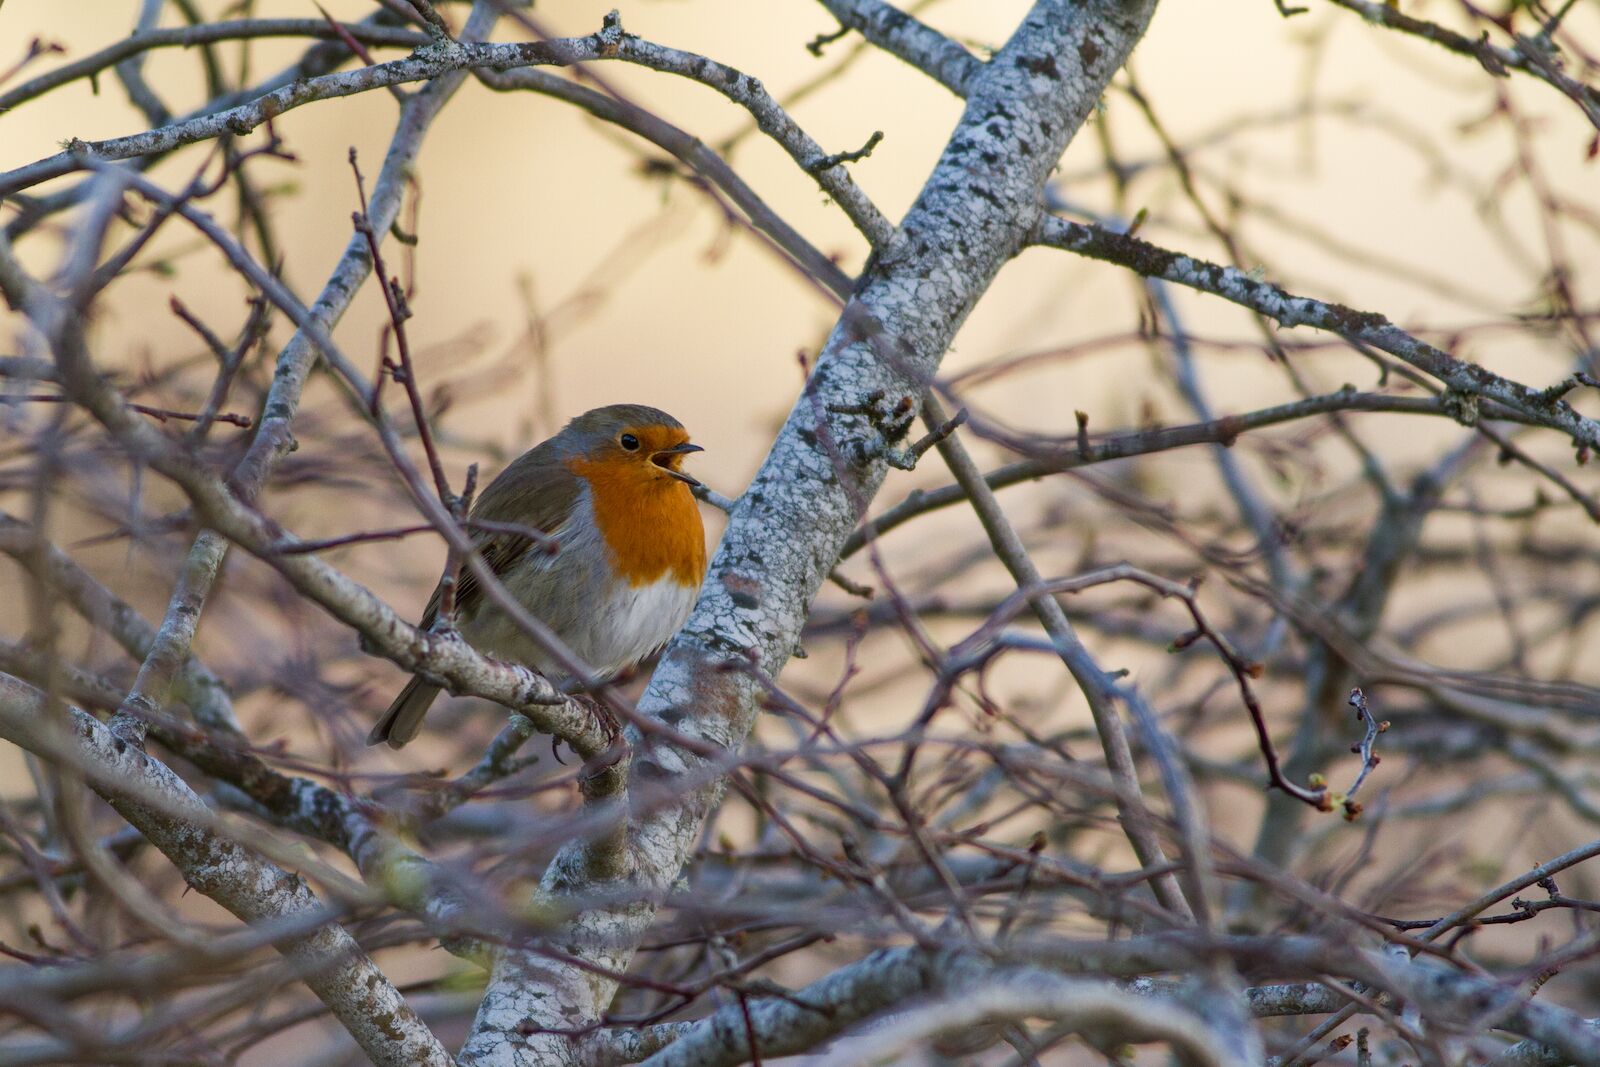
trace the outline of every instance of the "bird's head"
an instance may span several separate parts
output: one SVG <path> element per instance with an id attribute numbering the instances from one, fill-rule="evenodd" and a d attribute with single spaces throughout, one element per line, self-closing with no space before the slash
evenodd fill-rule
<path id="1" fill-rule="evenodd" d="M 688 433 L 678 420 L 658 409 L 642 405 L 620 404 L 594 409 L 572 420 L 559 435 L 562 449 L 591 479 L 600 474 L 617 481 L 648 485 L 676 480 L 692 487 L 700 486 L 699 481 L 681 469 L 684 458 L 690 453 L 702 451 L 702 447 L 690 442 Z"/>

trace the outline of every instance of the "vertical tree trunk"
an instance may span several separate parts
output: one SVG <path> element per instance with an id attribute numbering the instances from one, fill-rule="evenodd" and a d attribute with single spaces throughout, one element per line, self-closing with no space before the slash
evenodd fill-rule
<path id="1" fill-rule="evenodd" d="M 764 689 L 753 671 L 775 677 L 794 650 L 811 601 L 887 472 L 881 457 L 855 461 L 880 439 L 870 419 L 833 410 L 859 407 L 873 394 L 917 399 L 965 318 L 1040 219 L 1042 187 L 1066 147 L 1146 29 L 1156 0 L 1043 0 L 971 82 L 965 111 L 930 177 L 890 244 L 870 264 L 762 468 L 733 512 L 695 613 L 657 670 L 640 710 L 680 732 L 735 753 L 750 731 Z M 680 746 L 639 744 L 629 771 L 630 815 L 619 866 L 596 845 L 576 841 L 562 850 L 547 872 L 540 892 L 581 909 L 549 943 L 554 952 L 511 950 L 500 955 L 461 1060 L 476 1067 L 576 1063 L 576 1044 L 565 1032 L 598 1019 L 615 995 L 616 982 L 593 968 L 624 971 L 656 912 L 655 900 L 675 883 L 721 793 L 720 779 L 704 758 Z M 596 893 L 627 904 L 586 907 Z"/>

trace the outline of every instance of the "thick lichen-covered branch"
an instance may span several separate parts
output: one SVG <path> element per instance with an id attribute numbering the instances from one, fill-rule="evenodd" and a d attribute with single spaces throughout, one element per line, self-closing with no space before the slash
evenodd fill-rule
<path id="1" fill-rule="evenodd" d="M 970 86 L 966 111 L 914 206 L 863 278 L 761 470 L 738 503 L 693 615 L 657 670 L 640 710 L 708 744 L 734 749 L 743 744 L 764 689 L 747 671 L 774 677 L 793 651 L 810 602 L 887 470 L 881 456 L 853 465 L 843 444 L 876 438 L 870 419 L 834 410 L 858 408 L 874 391 L 919 396 L 951 339 L 1002 265 L 1023 247 L 1039 207 L 1043 184 L 1063 147 L 1092 110 L 1107 82 L 1144 31 L 1153 3 L 1040 3 Z M 721 789 L 701 786 L 678 798 L 675 781 L 695 781 L 704 758 L 683 747 L 658 744 L 639 749 L 631 765 L 631 797 L 640 813 L 627 829 L 631 867 L 610 890 L 632 902 L 580 911 L 560 940 L 561 951 L 589 962 L 587 968 L 523 952 L 506 952 L 499 961 L 462 1058 L 472 1064 L 514 1065 L 572 1063 L 572 1041 L 556 1031 L 599 1017 L 616 986 L 604 973 L 624 969 L 655 911 L 652 901 L 677 878 Z M 584 844 L 574 842 L 555 859 L 544 878 L 543 893 L 581 906 L 594 885 Z M 886 360 L 860 327 L 865 317 L 903 357 Z"/>

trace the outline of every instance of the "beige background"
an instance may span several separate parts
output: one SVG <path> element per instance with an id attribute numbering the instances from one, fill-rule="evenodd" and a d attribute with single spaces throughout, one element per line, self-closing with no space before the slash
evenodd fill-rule
<path id="1" fill-rule="evenodd" d="M 691 190 L 651 188 L 635 176 L 639 156 L 566 106 L 524 94 L 501 96 L 470 84 L 446 112 L 424 149 L 417 340 L 441 343 L 465 337 L 485 343 L 456 347 L 434 372 L 447 377 L 454 361 L 493 354 L 521 331 L 517 276 L 530 275 L 540 304 L 549 308 L 604 283 L 603 307 L 560 337 L 553 355 L 554 404 L 562 415 L 627 396 L 677 412 L 710 449 L 700 466 L 731 490 L 753 468 L 765 429 L 794 396 L 797 348 L 813 349 L 832 317 L 820 298 L 746 238 L 723 243 L 721 221 Z M 1336 263 L 1305 241 L 1247 228 L 1277 278 L 1415 324 L 1470 320 L 1523 300 L 1530 283 L 1474 223 L 1466 197 L 1433 181 L 1393 136 L 1364 123 L 1333 119 L 1313 128 L 1280 122 L 1196 161 L 1359 251 L 1428 270 L 1500 305 L 1463 308 L 1378 272 Z M 1186 141 L 1238 120 L 1287 112 L 1303 99 L 1308 38 L 1328 36 L 1313 76 L 1319 98 L 1387 104 L 1486 186 L 1505 163 L 1505 138 L 1497 129 L 1460 143 L 1455 128 L 1485 112 L 1485 79 L 1469 62 L 1376 32 L 1347 14 L 1327 11 L 1285 22 L 1266 1 L 1164 4 L 1133 65 L 1173 137 Z M 887 136 L 872 157 L 852 167 L 857 180 L 893 219 L 909 205 L 959 110 L 955 98 L 894 60 L 875 54 L 795 110 L 797 117 L 830 151 L 856 147 L 878 128 Z M 261 169 L 298 190 L 278 202 L 291 282 L 311 297 L 345 241 L 353 197 L 344 154 L 354 144 L 375 172 L 396 106 L 385 93 L 307 106 L 279 121 L 301 164 Z M 946 367 L 1122 330 L 1129 323 L 1133 289 L 1118 269 L 1039 251 L 1010 266 L 962 334 Z M 843 41 L 817 62 L 800 45 L 833 24 L 816 4 L 657 2 L 623 6 L 625 26 L 654 40 L 715 56 L 758 76 L 779 95 L 843 53 Z M 1107 376 L 1128 367 L 1126 353 L 1113 352 L 1067 371 L 1045 371 L 981 393 L 983 403 L 1041 429 L 1059 430 L 1064 406 L 1084 406 L 1102 427 L 1137 410 L 1137 375 Z M 181 270 L 177 279 L 146 278 L 119 286 L 100 351 L 107 360 L 191 344 L 164 306 L 169 291 L 218 322 L 235 313 L 233 298 L 207 269 Z M 140 123 L 108 73 L 97 96 L 79 82 L 0 120 L 0 166 L 11 167 L 51 153 L 66 136 L 97 138 L 135 131 Z M 734 157 L 741 174 L 818 245 L 859 266 L 864 243 L 787 157 L 755 136 Z M 121 35 L 133 4 L 10 0 L 0 12 L 0 39 L 15 51 L 38 33 L 80 55 Z M 658 112 L 713 144 L 743 124 L 742 112 L 711 91 L 673 77 L 606 65 L 601 72 Z M 1511 86 L 1538 119 L 1553 178 L 1577 197 L 1593 188 L 1582 118 L 1557 94 L 1533 83 Z M 927 16 L 938 26 L 976 44 L 996 44 L 1026 4 L 951 2 Z M 549 428 L 519 424 L 539 406 L 528 390 L 475 405 L 470 424 L 517 448 Z M 151 80 L 179 107 L 198 99 L 192 60 L 168 50 L 149 60 Z M 365 293 L 338 335 L 352 355 L 370 352 L 379 312 L 376 294 Z M 1108 108 L 1123 153 L 1137 159 L 1154 148 L 1126 100 L 1113 93 Z M 546 4 L 540 14 L 564 32 L 588 32 L 608 4 Z M 1195 330 L 1243 322 L 1230 308 L 1184 295 Z M 1161 218 L 1176 189 L 1166 176 L 1136 186 L 1137 202 Z M 1091 175 L 1100 158 L 1092 137 L 1081 137 L 1064 159 L 1063 175 Z M 1526 244 L 1540 245 L 1520 193 L 1501 205 Z M 1151 235 L 1214 257 L 1218 251 L 1197 235 L 1151 227 Z M 260 42 L 253 69 L 273 70 L 297 45 Z M 174 186 L 189 174 L 199 150 L 193 148 L 157 169 Z M 1070 182 L 1072 199 L 1106 208 L 1103 182 Z M 261 15 L 315 15 L 312 4 L 287 1 L 257 5 Z M 1517 367 L 1520 354 L 1484 346 L 1475 356 Z M 171 233 L 167 247 L 193 247 L 188 234 Z M 330 5 L 335 14 L 354 17 L 361 4 Z M 1573 251 L 1592 262 L 1592 239 Z"/>
<path id="2" fill-rule="evenodd" d="M 429 388 L 448 382 L 458 398 L 446 419 L 453 473 L 534 443 L 558 420 L 599 403 L 650 402 L 679 415 L 708 450 L 693 466 L 721 492 L 739 492 L 801 382 L 796 351 L 815 352 L 833 318 L 826 302 L 684 185 L 639 177 L 639 161 L 659 155 L 557 103 L 526 95 L 497 95 L 469 82 L 438 122 L 421 157 L 422 196 L 414 331 Z M 1483 324 L 1532 306 L 1537 279 L 1498 243 L 1480 208 L 1488 202 L 1536 263 L 1547 256 L 1526 187 L 1498 188 L 1510 142 L 1503 124 L 1479 123 L 1504 88 L 1535 121 L 1540 163 L 1554 189 L 1593 209 L 1598 165 L 1584 159 L 1591 131 L 1567 100 L 1528 79 L 1493 84 L 1469 61 L 1375 31 L 1347 13 L 1325 10 L 1285 22 L 1269 0 L 1167 0 L 1132 67 L 1176 141 L 1207 144 L 1191 162 L 1297 223 L 1243 225 L 1246 247 L 1273 280 L 1425 328 Z M 1087 411 L 1096 430 L 1136 425 L 1145 407 L 1183 417 L 1136 338 L 1139 286 L 1117 268 L 1038 250 L 1010 265 L 959 336 L 945 369 L 1091 341 L 1108 343 L 971 390 L 970 402 L 1030 430 L 1070 434 L 1074 408 Z M 300 163 L 260 165 L 257 180 L 283 183 L 275 205 L 290 284 L 309 301 L 345 245 L 354 196 L 345 156 L 352 144 L 375 175 L 396 110 L 382 92 L 300 108 L 277 124 Z M 852 149 L 881 129 L 885 141 L 851 173 L 892 219 L 910 204 L 959 112 L 958 100 L 895 60 L 873 53 L 794 111 L 826 150 Z M 779 97 L 845 55 L 848 39 L 815 61 L 802 44 L 834 25 L 819 6 L 795 0 L 625 3 L 624 26 L 652 40 L 708 54 L 758 76 Z M 170 226 L 152 251 L 177 271 L 134 275 L 112 288 L 94 337 L 101 361 L 133 370 L 196 351 L 191 335 L 165 308 L 172 293 L 226 334 L 240 321 L 242 292 L 187 232 Z M 52 154 L 66 137 L 103 138 L 143 128 L 108 72 L 97 95 L 80 82 L 0 118 L 0 169 Z M 782 152 L 755 136 L 731 157 L 738 172 L 812 241 L 857 270 L 865 244 Z M 135 3 L 8 0 L 0 10 L 0 67 L 40 34 L 80 56 L 126 33 Z M 713 144 L 744 125 L 743 113 L 713 92 L 680 79 L 608 65 L 601 72 L 642 103 Z M 438 546 L 419 539 L 332 556 L 403 606 L 419 606 L 437 570 Z M 1205 360 L 1215 406 L 1232 412 L 1291 398 L 1283 376 L 1256 352 L 1241 349 Z M 1216 259 L 1220 255 L 1164 169 L 1139 178 L 1129 207 L 1151 209 L 1145 236 Z M 396 514 L 362 493 L 347 498 L 270 497 L 279 517 L 308 538 L 384 525 Z M 971 519 L 951 513 L 888 542 L 891 571 L 910 582 L 977 544 Z M 1566 368 L 1558 349 L 1487 331 L 1457 350 L 1535 386 L 1555 380 Z M 1436 421 L 1364 416 L 1357 425 L 1405 471 L 1460 435 Z M 998 45 L 1025 3 L 948 0 L 926 13 L 933 24 L 978 46 Z M 1151 498 L 1195 509 L 1218 499 L 1204 451 L 1176 455 L 1138 484 Z M 1111 207 L 1095 137 L 1085 130 L 1061 163 L 1065 195 L 1101 211 Z M 1057 666 L 1022 658 L 996 676 L 1000 693 L 1071 709 Z M 1102 119 L 1125 160 L 1154 160 L 1160 149 L 1125 96 L 1112 92 Z M 151 54 L 147 73 L 177 111 L 199 102 L 195 60 L 170 50 Z M 1176 297 L 1192 331 L 1252 341 L 1249 319 L 1220 302 L 1184 292 Z M 369 367 L 383 316 L 370 286 L 336 333 L 347 354 Z M 252 653 L 216 636 L 249 615 L 249 604 L 229 602 L 209 615 L 200 646 L 224 668 L 248 666 Z M 1326 350 L 1305 356 L 1300 368 L 1316 388 L 1373 382 L 1364 362 Z M 1597 298 L 1595 232 L 1571 226 L 1561 233 L 1581 296 Z M 564 33 L 589 32 L 611 3 L 543 3 L 539 14 Z M 108 575 L 160 573 L 159 562 L 116 544 L 83 554 Z M 517 280 L 526 276 L 551 333 L 546 365 L 534 361 Z M 258 719 L 256 737 L 312 749 L 317 731 L 302 717 Z M 914 709 L 923 679 L 909 675 L 872 698 L 890 723 Z M 1326 483 L 1266 481 L 1289 506 L 1335 483 L 1349 457 L 1330 454 Z M 792 686 L 828 688 L 838 659 L 826 653 L 784 675 Z M 1257 795 L 1243 789 L 1218 829 L 1247 841 Z M 880 506 L 946 476 L 933 464 L 890 480 Z M 1308 96 L 1389 117 L 1294 118 Z M 171 188 L 185 182 L 204 149 L 189 149 L 154 171 Z M 264 41 L 254 47 L 252 70 L 276 70 L 299 45 Z M 437 749 L 366 757 L 383 769 L 436 764 Z M 1018 509 L 1075 498 L 1053 484 L 1010 494 Z M 899 637 L 883 637 L 864 682 L 894 673 Z M 307 417 L 325 427 L 342 417 L 331 392 L 314 388 Z M 1417 586 L 1397 611 L 1420 612 L 1460 589 Z M 1069 571 L 1086 543 L 1042 545 L 1050 570 Z M 0 753 L 0 794 L 29 789 L 10 750 Z M 377 683 L 362 699 L 381 707 L 399 672 L 367 664 Z M 35 269 L 48 270 L 57 252 L 49 240 L 29 240 L 22 252 Z M 315 17 L 311 2 L 274 0 L 256 13 Z M 1473 663 L 1470 640 L 1435 649 L 1440 664 Z M 153 583 L 126 592 L 156 616 L 166 592 Z M 1559 462 L 1571 455 L 1548 434 L 1532 446 Z M 0 594 L 15 605 L 20 586 L 6 567 Z M 1502 862 L 1510 850 L 1488 834 L 1479 844 Z M 340 18 L 364 13 L 365 4 L 328 3 Z M 1128 654 L 1156 683 L 1161 662 Z M 14 638 L 22 620 L 12 611 L 0 632 Z M 1406 7 L 1447 18 L 1447 3 Z M 1218 212 L 1226 206 L 1208 181 L 1203 193 Z M 1246 133 L 1206 142 L 1243 122 Z M 999 587 L 982 571 L 971 588 Z M 273 702 L 245 703 L 265 717 Z"/>

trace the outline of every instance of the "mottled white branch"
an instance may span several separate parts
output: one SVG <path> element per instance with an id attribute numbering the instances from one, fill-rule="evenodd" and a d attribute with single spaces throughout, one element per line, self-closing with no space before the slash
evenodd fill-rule
<path id="1" fill-rule="evenodd" d="M 1544 1000 L 1530 998 L 1517 984 L 1453 971 L 1433 962 L 1411 962 L 1378 953 L 1368 954 L 1378 984 L 1405 1000 L 1416 1002 L 1428 1018 L 1473 1028 L 1489 1023 L 1551 1046 L 1581 1064 L 1600 1064 L 1600 1030 L 1576 1013 Z"/>
<path id="2" fill-rule="evenodd" d="M 844 165 L 831 159 L 766 91 L 758 80 L 705 57 L 647 42 L 623 32 L 619 21 L 609 16 L 603 29 L 587 37 L 539 42 L 488 44 L 471 41 L 437 40 L 417 48 L 409 58 L 291 83 L 244 104 L 132 136 L 95 142 L 73 141 L 63 153 L 0 175 L 0 197 L 85 167 L 90 160 L 105 162 L 158 153 L 231 133 L 242 135 L 284 112 L 306 104 L 471 69 L 493 71 L 604 60 L 619 60 L 686 77 L 716 90 L 747 109 L 761 127 L 833 198 L 875 247 L 887 242 L 893 227 L 853 182 Z"/>
<path id="3" fill-rule="evenodd" d="M 1572 1057 L 1558 1048 L 1533 1039 L 1524 1039 L 1508 1047 L 1486 1063 L 1486 1067 L 1575 1067 L 1581 1067 Z M 1588 1019 L 1588 1025 L 1600 1033 L 1600 1019 Z"/>
<path id="4" fill-rule="evenodd" d="M 91 142 L 73 139 L 65 151 L 0 175 L 0 196 L 6 196 L 50 179 L 85 169 L 89 160 L 114 161 L 167 152 L 183 146 L 231 134 L 242 136 L 284 113 L 313 102 L 344 97 L 386 87 L 437 78 L 445 74 L 477 68 L 500 70 L 539 65 L 565 65 L 602 58 L 621 44 L 621 25 L 611 22 L 605 28 L 585 37 L 550 41 L 495 44 L 466 41 L 432 41 L 406 58 L 293 82 L 246 103 L 134 135 Z"/>
<path id="5" fill-rule="evenodd" d="M 1248 959 L 1259 968 L 1286 975 L 1329 974 L 1353 980 L 1376 995 L 1416 1000 L 1430 1018 L 1486 1020 L 1499 1029 L 1529 1037 L 1526 1054 L 1535 1055 L 1534 1035 L 1550 1043 L 1538 1052 L 1566 1058 L 1547 1062 L 1593 1062 L 1582 1057 L 1600 1035 L 1594 1023 L 1564 1009 L 1532 1002 L 1514 988 L 1432 962 L 1414 962 L 1340 942 L 1304 937 L 1206 939 L 1189 932 L 1121 941 L 1037 941 L 1016 946 L 1012 955 L 1037 966 L 1019 966 L 972 951 L 929 952 L 913 947 L 880 950 L 797 991 L 792 997 L 753 999 L 747 1009 L 731 1004 L 687 1027 L 677 1022 L 620 1040 L 620 1035 L 597 1035 L 586 1042 L 585 1067 L 610 1067 L 633 1060 L 632 1052 L 660 1040 L 668 1044 L 643 1060 L 647 1067 L 729 1067 L 749 1060 L 752 1031 L 760 1054 L 775 1057 L 813 1049 L 862 1021 L 929 995 L 951 1004 L 998 984 L 1045 989 L 1065 975 L 1122 977 L 1118 993 L 1131 999 L 1184 1000 L 1185 982 L 1137 975 L 1154 973 L 1190 973 L 1220 955 Z M 1242 999 L 1255 1018 L 1336 1012 L 1350 1003 L 1347 997 L 1322 982 L 1298 982 L 1247 988 Z"/>
<path id="6" fill-rule="evenodd" d="M 373 803 L 332 789 L 310 779 L 277 772 L 248 750 L 230 748 L 172 725 L 160 724 L 153 728 L 157 739 L 238 796 L 236 805 L 273 824 L 339 848 L 355 863 L 364 881 L 397 906 L 424 918 L 456 954 L 473 959 L 485 958 L 477 945 L 457 937 L 463 915 L 463 901 L 446 872 L 404 843 L 388 828 L 375 819 Z M 232 794 L 224 798 L 234 804 Z"/>
<path id="7" fill-rule="evenodd" d="M 734 1067 L 751 1059 L 751 1033 L 761 1056 L 777 1057 L 814 1049 L 857 1024 L 925 996 L 954 996 L 994 979 L 1000 966 L 975 952 L 951 951 L 930 953 L 915 947 L 881 949 L 796 991 L 790 998 L 770 997 L 725 1006 L 709 1016 L 691 1023 L 674 1022 L 638 1030 L 596 1035 L 586 1043 L 585 1067 L 611 1067 L 643 1060 L 645 1067 Z M 1244 998 L 1252 1015 L 1262 1017 L 1327 1013 L 1344 1006 L 1346 999 L 1315 982 L 1256 987 L 1245 990 Z M 1151 999 L 1172 999 L 1182 993 L 1181 983 L 1168 979 L 1135 978 L 1120 985 L 1124 993 Z M 1047 983 L 1059 977 L 1044 971 L 1011 969 L 1012 975 L 1035 976 Z"/>
<path id="8" fill-rule="evenodd" d="M 160 48 L 186 48 L 223 41 L 239 41 L 265 37 L 318 37 L 328 40 L 341 40 L 339 32 L 324 19 L 232 19 L 156 30 L 139 30 L 98 51 L 45 72 L 0 95 L 0 112 L 8 111 L 20 104 L 81 78 L 87 78 L 126 59 Z M 428 42 L 426 35 L 392 26 L 373 26 L 355 22 L 340 23 L 344 32 L 363 44 L 392 48 L 415 48 Z"/>
<path id="9" fill-rule="evenodd" d="M 812 1049 L 853 1025 L 901 1002 L 988 973 L 987 963 L 968 953 L 933 955 L 916 948 L 881 949 L 801 989 L 791 998 L 763 998 L 748 1002 L 749 1023 L 740 1005 L 731 1005 L 698 1022 L 663 1049 L 644 1060 L 645 1067 L 731 1067 L 751 1059 L 750 1033 L 753 1029 L 761 1056 L 777 1057 Z M 609 1067 L 622 1061 L 607 1053 L 619 1051 L 597 1043 L 588 1067 Z"/>
<path id="10" fill-rule="evenodd" d="M 957 95 L 966 96 L 970 85 L 984 64 L 959 44 L 884 0 L 820 0 L 843 26 L 857 31 L 876 46 L 924 72 Z"/>

